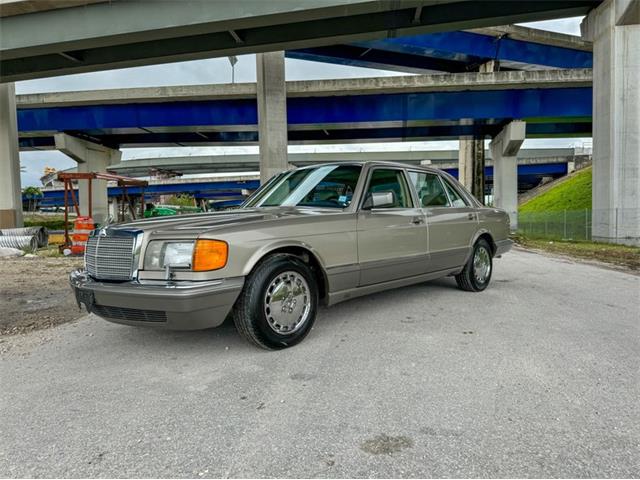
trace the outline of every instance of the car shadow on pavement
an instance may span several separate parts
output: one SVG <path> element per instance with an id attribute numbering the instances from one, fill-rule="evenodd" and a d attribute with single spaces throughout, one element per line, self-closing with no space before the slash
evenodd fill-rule
<path id="1" fill-rule="evenodd" d="M 221 350 L 235 349 L 261 351 L 240 337 L 235 328 L 233 320 L 230 315 L 219 327 L 204 330 L 188 331 L 176 331 L 143 327 L 135 327 L 111 324 L 108 329 L 120 346 L 128 344 L 138 349 L 143 348 L 153 351 L 164 347 L 196 349 L 200 348 Z M 409 302 L 420 302 L 422 298 L 426 301 L 456 288 L 455 281 L 451 278 L 444 278 L 351 299 L 330 307 L 320 306 L 314 330 L 319 331 L 329 330 L 346 321 L 350 321 L 357 311 L 358 316 L 367 315 L 366 311 L 377 312 L 383 309 L 393 312 L 405 306 Z M 386 330 L 381 326 L 381 335 Z"/>

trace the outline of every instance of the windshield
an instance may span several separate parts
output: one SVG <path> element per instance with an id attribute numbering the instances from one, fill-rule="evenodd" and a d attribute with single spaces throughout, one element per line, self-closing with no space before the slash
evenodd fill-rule
<path id="1" fill-rule="evenodd" d="M 333 208 L 346 208 L 351 202 L 362 167 L 358 165 L 327 165 L 313 168 L 308 168 L 284 172 L 272 179 L 250 197 L 244 205 L 245 208 L 282 206 L 314 207 Z"/>

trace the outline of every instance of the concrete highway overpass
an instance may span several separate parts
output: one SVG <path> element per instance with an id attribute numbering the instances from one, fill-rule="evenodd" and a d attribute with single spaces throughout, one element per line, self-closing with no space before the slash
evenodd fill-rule
<path id="1" fill-rule="evenodd" d="M 482 2 L 482 9 L 473 1 L 408 1 L 320 0 L 312 3 L 280 0 L 269 2 L 220 2 L 220 8 L 209 8 L 210 2 L 163 3 L 163 9 L 151 9 L 142 1 L 83 2 L 85 6 L 27 13 L 7 11 L 5 0 L 0 11 L 0 82 L 62 74 L 261 51 L 257 58 L 256 101 L 246 103 L 247 98 L 227 99 L 237 107 L 244 99 L 246 109 L 237 108 L 241 129 L 220 118 L 220 102 L 195 114 L 186 127 L 200 126 L 191 122 L 217 111 L 218 122 L 202 122 L 212 133 L 198 130 L 195 135 L 215 144 L 260 141 L 262 179 L 286 168 L 288 136 L 298 142 L 348 141 L 461 137 L 462 178 L 477 196 L 482 190 L 483 140 L 490 136 L 498 175 L 496 203 L 514 214 L 516 175 L 515 154 L 526 136 L 585 135 L 589 117 L 593 119 L 594 170 L 593 197 L 593 239 L 640 244 L 640 158 L 640 99 L 637 80 L 640 76 L 640 0 Z M 582 26 L 583 39 L 593 42 L 593 90 L 585 86 L 560 89 L 538 87 L 491 89 L 486 86 L 460 91 L 381 92 L 372 103 L 359 94 L 318 95 L 300 99 L 290 97 L 284 76 L 284 52 L 344 44 L 361 49 L 360 42 L 381 41 L 361 52 L 365 57 L 375 51 L 416 48 L 403 41 L 382 41 L 390 38 L 485 28 L 498 25 L 587 14 Z M 0 83 L 0 173 L 0 225 L 20 224 L 17 120 L 12 84 Z M 142 144 L 128 128 L 138 128 L 135 124 L 127 126 L 86 125 L 55 135 L 56 146 L 81 162 L 84 169 L 119 161 L 118 145 Z M 501 62 L 505 69 L 553 67 L 551 59 L 518 61 L 501 55 L 480 65 L 464 60 L 457 66 L 440 67 L 441 71 L 477 70 L 498 76 L 541 72 L 494 71 Z M 154 131 L 154 144 L 199 143 L 195 137 L 183 138 L 183 125 L 173 125 L 165 118 L 164 132 Z M 47 138 L 46 120 L 39 129 L 29 129 L 22 147 L 40 148 L 37 138 Z M 451 60 L 452 53 L 430 46 L 429 57 Z M 96 139 L 75 131 L 96 127 Z M 488 55 L 468 50 L 466 56 L 486 59 Z M 453 122 L 439 122 L 451 109 Z M 510 44 L 498 35 L 495 47 Z M 104 107 L 104 112 L 119 110 L 122 105 Z M 376 122 L 376 128 L 366 129 L 366 121 Z M 116 141 L 108 146 L 100 135 Z M 341 114 L 344 108 L 353 110 L 347 117 Z M 333 136 L 342 126 L 344 137 Z M 534 112 L 544 112 L 542 123 Z M 142 113 L 135 109 L 122 116 Z M 17 0 L 25 6 L 37 3 Z M 631 212 L 620 219 L 618 212 Z M 336 129 L 319 128 L 323 123 Z"/>
<path id="2" fill-rule="evenodd" d="M 591 136 L 591 69 L 569 69 L 544 71 L 518 71 L 286 82 L 287 138 L 289 144 L 374 142 L 450 139 L 466 135 L 479 137 L 494 136 L 513 118 L 526 120 L 526 134 L 529 138 Z M 258 144 L 259 128 L 256 83 L 127 89 L 23 95 L 17 96 L 19 140 L 22 150 L 56 148 L 55 134 L 63 133 L 114 149 L 129 147 Z"/>
<path id="3" fill-rule="evenodd" d="M 238 205 L 245 199 L 248 193 L 258 188 L 260 159 L 259 154 L 242 154 L 238 155 L 211 155 L 129 159 L 108 167 L 109 172 L 135 177 L 167 175 L 213 174 L 208 177 L 150 179 L 149 186 L 144 189 L 146 201 L 156 201 L 160 195 L 190 194 L 197 200 L 213 201 L 216 209 Z M 442 150 L 438 151 L 335 152 L 313 152 L 289 154 L 289 161 L 292 166 L 304 166 L 322 163 L 365 161 L 392 161 L 415 165 L 427 164 L 444 170 L 455 177 L 459 175 L 458 150 Z M 557 178 L 565 175 L 576 167 L 590 161 L 590 155 L 585 155 L 573 148 L 549 148 L 545 149 L 523 149 L 519 151 L 517 162 L 518 191 L 524 191 L 536 186 L 544 179 Z M 41 207 L 64 206 L 64 193 L 62 188 L 43 188 L 43 198 L 38 202 Z M 494 166 L 489 149 L 486 153 L 488 159 L 484 172 L 487 179 L 487 194 L 491 193 L 494 175 Z M 122 189 L 112 184 L 106 191 L 114 208 L 114 202 L 122 193 Z M 141 195 L 141 188 L 129 187 L 128 194 Z M 216 174 L 237 172 L 238 176 L 212 176 Z M 49 180 L 54 180 L 56 175 L 51 175 Z M 27 197 L 23 197 L 23 202 L 28 202 Z M 66 171 L 78 171 L 74 168 Z"/>
<path id="4" fill-rule="evenodd" d="M 108 171 L 116 174 L 134 177 L 144 177 L 163 173 L 169 175 L 182 175 L 249 172 L 259 172 L 260 164 L 260 154 L 232 154 L 230 155 L 197 155 L 177 157 L 160 157 L 128 159 L 109 166 Z M 428 165 L 449 170 L 457 176 L 459 150 L 432 150 L 430 151 L 387 151 L 365 152 L 317 152 L 289 153 L 288 160 L 292 166 L 299 167 L 324 163 L 372 161 L 387 161 L 405 163 L 411 165 Z M 541 148 L 539 149 L 521 149 L 517 156 L 519 166 L 531 168 L 523 169 L 522 174 L 529 174 L 554 176 L 567 173 L 568 164 L 588 160 L 589 156 L 578 152 L 573 148 Z M 491 153 L 489 149 L 485 153 L 487 167 L 493 166 Z"/>
<path id="5" fill-rule="evenodd" d="M 223 155 L 130 159 L 108 167 L 109 172 L 135 177 L 148 176 L 153 173 L 200 174 L 238 173 L 238 176 L 151 179 L 148 187 L 144 189 L 146 199 L 153 201 L 160 195 L 190 194 L 197 200 L 214 200 L 219 207 L 237 205 L 252 191 L 259 187 L 259 176 L 255 174 L 259 169 L 260 160 L 259 155 Z M 314 152 L 290 154 L 289 161 L 294 167 L 323 163 L 362 161 L 394 161 L 412 165 L 429 164 L 458 177 L 458 150 L 437 151 L 422 151 L 318 153 Z M 574 148 L 554 149 L 524 149 L 519 152 L 517 169 L 519 190 L 526 190 L 535 186 L 544 178 L 557 178 L 571 171 L 576 163 L 589 161 L 589 156 L 577 154 Z M 45 188 L 39 204 L 43 206 L 62 206 L 64 202 L 63 190 L 59 188 Z M 493 182 L 494 171 L 493 162 L 489 159 L 485 168 L 485 174 L 489 184 Z M 116 186 L 109 186 L 108 197 L 119 197 L 123 190 Z M 128 193 L 134 195 L 142 194 L 141 188 L 129 187 Z M 254 172 L 253 176 L 245 173 Z"/>
<path id="6" fill-rule="evenodd" d="M 129 159 L 108 167 L 108 172 L 135 177 L 155 175 L 181 175 L 250 172 L 260 172 L 260 154 L 237 154 L 235 155 L 207 155 L 176 157 Z M 300 167 L 323 163 L 363 161 L 388 161 L 404 163 L 411 165 L 430 165 L 444 170 L 459 179 L 459 150 L 441 150 L 439 151 L 394 151 L 372 152 L 318 152 L 290 153 L 287 158 L 291 166 Z M 540 184 L 543 179 L 558 178 L 574 170 L 578 166 L 591 161 L 590 155 L 579 153 L 573 148 L 541 148 L 539 149 L 521 149 L 517 155 L 517 186 L 518 192 L 526 191 Z M 484 172 L 486 180 L 485 193 L 490 195 L 493 189 L 494 165 L 490 150 L 485 150 L 486 162 Z"/>
<path id="7" fill-rule="evenodd" d="M 108 90 L 104 91 L 42 94 L 19 96 L 17 118 L 20 147 L 24 149 L 56 148 L 77 160 L 89 171 L 103 171 L 120 158 L 120 147 L 217 145 L 249 145 L 281 139 L 285 155 L 287 144 L 375 142 L 473 138 L 472 145 L 482 145 L 482 152 L 460 149 L 461 171 L 458 178 L 480 198 L 485 198 L 484 139 L 512 130 L 510 126 L 516 118 L 519 139 L 506 139 L 503 147 L 492 154 L 499 159 L 509 150 L 511 158 L 507 176 L 496 175 L 509 180 L 495 182 L 496 196 L 502 202 L 500 191 L 508 190 L 512 224 L 516 225 L 518 180 L 515 156 L 524 138 L 587 136 L 591 135 L 591 69 L 567 69 L 562 70 L 467 73 L 295 82 L 283 82 L 285 112 L 274 131 L 260 131 L 266 124 L 260 121 L 260 83 Z M 288 161 L 277 166 L 262 162 L 260 172 L 263 180 L 288 166 Z M 93 198 L 94 211 L 106 211 L 106 196 L 103 191 L 100 198 Z"/>
<path id="8" fill-rule="evenodd" d="M 319 81 L 289 82 L 284 83 L 286 122 L 274 135 L 285 134 L 286 143 L 336 143 L 448 139 L 466 137 L 481 139 L 508 131 L 515 118 L 521 139 L 507 139 L 501 151 L 511 151 L 508 185 L 513 224 L 516 224 L 518 180 L 515 156 L 523 138 L 589 136 L 591 132 L 591 69 L 566 69 L 561 70 L 466 73 Z M 259 84 L 235 84 L 56 93 L 19 96 L 17 100 L 19 143 L 22 149 L 56 148 L 80 162 L 81 167 L 90 171 L 103 171 L 120 158 L 120 148 L 127 147 L 257 144 L 261 137 L 259 115 L 260 91 Z M 476 155 L 463 155 L 461 148 L 461 170 L 458 176 L 468 187 L 479 174 L 483 181 L 474 194 L 484 197 L 484 167 L 479 173 L 470 166 Z M 106 197 L 103 193 L 91 203 L 106 206 Z M 499 193 L 505 181 L 495 181 L 495 188 Z M 270 176 L 270 171 L 260 167 L 262 177 Z M 494 155 L 499 160 L 504 154 L 495 150 Z"/>
<path id="9" fill-rule="evenodd" d="M 582 15 L 601 4 L 600 0 L 547 0 L 483 1 L 481 5 L 473 0 L 330 0 L 254 0 L 214 2 L 207 0 L 162 1 L 157 9 L 152 2 L 139 0 L 81 1 L 77 7 L 51 9 L 56 3 L 24 0 L 3 0 L 0 4 L 0 74 L 5 82 L 48 76 L 249 53 L 308 48 L 412 35 L 500 25 Z M 69 1 L 58 6 L 69 6 Z"/>

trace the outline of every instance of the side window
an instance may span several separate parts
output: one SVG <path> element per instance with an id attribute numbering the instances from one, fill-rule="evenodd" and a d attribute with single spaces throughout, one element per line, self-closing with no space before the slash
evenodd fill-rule
<path id="1" fill-rule="evenodd" d="M 467 203 L 445 178 L 442 179 L 450 199 L 452 203 L 452 206 L 458 208 L 467 207 L 468 205 Z"/>
<path id="2" fill-rule="evenodd" d="M 383 208 L 412 208 L 412 203 L 409 188 L 402 171 L 390 169 L 375 169 L 371 175 L 367 191 L 367 195 L 378 192 L 392 192 L 393 196 L 393 203 Z"/>
<path id="3" fill-rule="evenodd" d="M 337 207 L 344 208 L 350 204 L 361 172 L 362 167 L 358 165 L 343 165 L 334 169 L 329 173 L 312 189 L 303 198 L 297 205 L 302 206 L 325 207 Z"/>
<path id="4" fill-rule="evenodd" d="M 429 173 L 410 171 L 409 176 L 415 188 L 422 207 L 444 207 L 449 206 L 449 202 L 441 181 L 439 180 L 438 175 Z"/>

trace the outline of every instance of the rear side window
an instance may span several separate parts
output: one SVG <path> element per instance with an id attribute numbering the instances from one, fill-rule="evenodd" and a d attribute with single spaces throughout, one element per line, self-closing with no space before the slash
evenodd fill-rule
<path id="1" fill-rule="evenodd" d="M 465 201 L 450 183 L 447 179 L 443 178 L 442 180 L 445 186 L 447 192 L 451 201 L 452 206 L 459 208 L 468 206 L 467 202 Z"/>
<path id="2" fill-rule="evenodd" d="M 420 203 L 422 207 L 445 207 L 449 206 L 448 198 L 442 183 L 439 178 L 438 175 L 429 173 L 410 171 L 409 173 L 409 177 L 414 186 L 419 198 Z"/>

